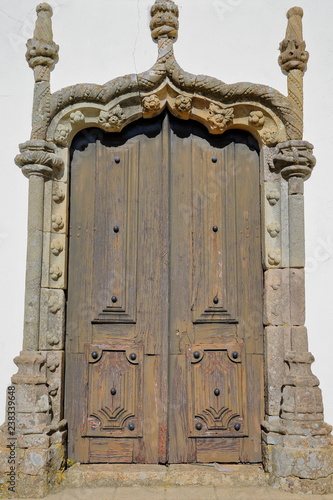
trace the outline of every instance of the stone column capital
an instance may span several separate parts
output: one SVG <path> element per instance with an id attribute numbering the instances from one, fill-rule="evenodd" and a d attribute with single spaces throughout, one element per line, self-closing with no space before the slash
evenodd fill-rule
<path id="1" fill-rule="evenodd" d="M 313 154 L 313 145 L 306 141 L 300 140 L 291 140 L 289 141 L 277 144 L 270 163 L 270 167 L 272 171 L 280 171 L 283 178 L 288 181 L 290 178 L 295 177 L 305 180 L 310 177 L 312 170 L 316 163 L 316 160 Z"/>
<path id="2" fill-rule="evenodd" d="M 50 178 L 60 170 L 63 166 L 63 162 L 62 158 L 55 154 L 56 148 L 52 143 L 42 140 L 29 140 L 19 146 L 21 154 L 18 154 L 15 158 L 15 162 L 22 170 L 23 174 L 27 177 L 34 175 L 41 176 L 45 178 Z"/>

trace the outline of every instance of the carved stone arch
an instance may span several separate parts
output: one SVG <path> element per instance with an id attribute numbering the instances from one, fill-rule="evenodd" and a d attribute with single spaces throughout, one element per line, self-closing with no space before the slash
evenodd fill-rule
<path id="1" fill-rule="evenodd" d="M 158 44 L 158 58 L 152 69 L 137 75 L 127 75 L 102 85 L 80 84 L 64 88 L 52 94 L 50 90 L 50 71 L 58 60 L 58 46 L 54 43 L 51 24 L 52 8 L 44 2 L 37 7 L 38 15 L 33 39 L 28 41 L 26 56 L 35 78 L 32 138 L 20 146 L 20 152 L 15 161 L 29 179 L 29 229 L 24 340 L 22 353 L 15 360 L 19 369 L 12 379 L 13 386 L 20 396 L 17 408 L 17 424 L 20 454 L 18 495 L 43 496 L 54 482 L 56 471 L 62 470 L 66 456 L 66 422 L 63 418 L 64 353 L 66 268 L 68 221 L 69 148 L 74 135 L 85 128 L 98 127 L 107 132 L 119 132 L 128 124 L 140 118 L 153 118 L 167 109 L 177 118 L 195 120 L 203 124 L 211 134 L 220 134 L 232 128 L 249 131 L 257 140 L 261 149 L 261 190 L 263 269 L 265 283 L 263 324 L 265 328 L 265 418 L 262 424 L 262 450 L 266 479 L 272 484 L 302 491 L 328 491 L 332 488 L 333 468 L 330 428 L 324 421 L 319 381 L 311 372 L 312 355 L 308 351 L 306 329 L 304 325 L 304 258 L 303 181 L 309 177 L 315 164 L 312 145 L 302 139 L 303 119 L 303 93 L 302 80 L 308 58 L 302 34 L 302 9 L 296 7 L 289 10 L 286 36 L 281 45 L 279 63 L 288 76 L 288 97 L 270 87 L 244 82 L 231 84 L 203 75 L 192 75 L 181 69 L 174 56 L 173 46 L 178 34 L 178 9 L 172 0 L 156 0 L 151 12 L 152 39 Z M 7 463 L 6 433 L 0 432 L 0 463 Z M 26 463 L 28 453 L 34 453 L 41 465 L 33 475 Z M 26 427 L 27 414 L 29 418 L 28 435 Z"/>
<path id="2" fill-rule="evenodd" d="M 134 96 L 131 92 L 126 93 L 120 98 L 114 99 L 104 105 L 93 103 L 79 103 L 67 106 L 55 115 L 47 129 L 46 136 L 48 141 L 54 142 L 61 147 L 69 146 L 72 139 L 77 132 L 87 127 L 95 126 L 109 132 L 120 132 L 126 125 L 140 118 L 151 118 L 159 115 L 166 107 L 175 116 L 184 120 L 193 119 L 205 125 L 209 132 L 213 134 L 220 134 L 231 128 L 247 130 L 258 140 L 260 146 L 266 145 L 271 146 L 287 140 L 287 133 L 285 125 L 272 109 L 258 102 L 244 101 L 227 106 L 221 101 L 201 95 L 182 91 L 166 81 L 161 87 L 153 92 Z"/>

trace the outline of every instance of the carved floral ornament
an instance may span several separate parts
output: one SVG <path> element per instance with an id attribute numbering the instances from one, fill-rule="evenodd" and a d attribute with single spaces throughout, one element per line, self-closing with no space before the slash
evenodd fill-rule
<path id="1" fill-rule="evenodd" d="M 72 139 L 76 133 L 86 127 L 98 127 L 108 132 L 119 132 L 128 124 L 141 117 L 148 119 L 161 113 L 167 104 L 168 109 L 174 116 L 186 119 L 191 118 L 204 124 L 211 133 L 220 134 L 229 128 L 241 128 L 247 130 L 262 144 L 274 147 L 281 139 L 285 139 L 283 125 L 279 118 L 271 111 L 261 106 L 248 103 L 236 103 L 231 107 L 209 99 L 203 96 L 180 93 L 175 87 L 165 83 L 157 92 L 141 97 L 137 96 L 134 105 L 132 100 L 126 95 L 119 99 L 117 104 L 109 108 L 99 105 L 90 105 L 79 106 L 74 109 L 72 105 L 69 111 L 65 110 L 55 116 L 49 128 L 49 140 L 54 142 L 61 147 L 69 147 Z"/>

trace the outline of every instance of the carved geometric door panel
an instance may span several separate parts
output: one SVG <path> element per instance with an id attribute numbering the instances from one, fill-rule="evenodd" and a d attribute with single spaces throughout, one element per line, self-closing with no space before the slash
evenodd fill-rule
<path id="1" fill-rule="evenodd" d="M 86 348 L 86 358 L 88 365 L 88 375 L 86 388 L 87 392 L 87 418 L 85 436 L 96 437 L 105 437 L 109 436 L 118 437 L 137 437 L 142 435 L 142 396 L 142 377 L 141 373 L 142 359 L 142 346 L 131 347 L 94 345 L 88 344 Z"/>
<path id="2" fill-rule="evenodd" d="M 134 122 L 119 133 L 106 133 L 96 129 L 86 130 L 74 137 L 71 153 L 71 172 L 68 294 L 66 336 L 66 366 L 65 415 L 69 422 L 69 457 L 83 463 L 106 462 L 169 463 L 261 461 L 260 425 L 263 415 L 263 347 L 261 317 L 262 275 L 260 241 L 259 147 L 248 133 L 231 130 L 222 135 L 211 136 L 199 123 L 181 121 L 165 113 L 156 118 Z"/>
<path id="3" fill-rule="evenodd" d="M 188 358 L 189 404 L 189 437 L 238 437 L 247 435 L 246 387 L 244 364 L 244 344 L 208 345 L 199 344 L 188 346 Z"/>

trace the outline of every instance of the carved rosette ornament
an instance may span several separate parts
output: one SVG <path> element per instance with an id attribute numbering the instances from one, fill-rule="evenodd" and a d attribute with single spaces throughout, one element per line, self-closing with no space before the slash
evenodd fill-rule
<path id="1" fill-rule="evenodd" d="M 261 134 L 262 139 L 264 144 L 270 146 L 275 145 L 277 142 L 277 135 L 276 130 L 269 128 L 264 128 Z"/>
<path id="2" fill-rule="evenodd" d="M 192 106 L 192 99 L 191 97 L 186 95 L 181 94 L 176 97 L 175 102 L 175 106 L 177 110 L 181 113 L 188 114 L 191 112 Z"/>
<path id="3" fill-rule="evenodd" d="M 257 128 L 261 128 L 264 124 L 265 123 L 265 119 L 264 115 L 262 111 L 258 110 L 259 111 L 251 111 L 249 115 L 249 120 L 248 118 L 249 123 Z"/>
<path id="4" fill-rule="evenodd" d="M 274 221 L 267 226 L 267 230 L 270 235 L 272 238 L 276 238 L 280 232 L 281 230 L 280 222 Z"/>
<path id="5" fill-rule="evenodd" d="M 53 189 L 53 191 L 52 198 L 54 202 L 58 204 L 62 202 L 64 200 L 65 196 L 65 194 L 62 189 L 58 188 L 60 187 L 56 185 Z"/>
<path id="6" fill-rule="evenodd" d="M 209 109 L 208 111 L 209 115 L 208 120 L 210 124 L 212 130 L 217 130 L 221 131 L 225 129 L 226 126 L 233 122 L 234 114 L 234 108 L 224 108 L 216 104 L 211 102 L 209 105 Z"/>
<path id="7" fill-rule="evenodd" d="M 52 251 L 53 255 L 58 256 L 63 250 L 63 246 L 60 242 L 59 240 L 53 240 L 51 243 L 51 253 Z"/>
<path id="8" fill-rule="evenodd" d="M 59 124 L 55 132 L 54 139 L 58 145 L 63 145 L 65 144 L 69 134 L 71 131 L 71 126 L 68 124 Z"/>
<path id="9" fill-rule="evenodd" d="M 70 116 L 70 121 L 73 123 L 80 123 L 85 122 L 85 117 L 83 113 L 79 110 L 76 111 L 71 113 Z"/>
<path id="10" fill-rule="evenodd" d="M 270 205 L 273 206 L 277 204 L 280 199 L 280 192 L 276 189 L 272 189 L 267 193 L 266 197 Z"/>
<path id="11" fill-rule="evenodd" d="M 121 129 L 121 125 L 124 121 L 124 112 L 120 106 L 121 105 L 117 105 L 116 107 L 108 111 L 101 111 L 98 119 L 99 123 L 103 125 L 106 129 L 109 129 L 113 131 L 118 131 Z"/>
<path id="12" fill-rule="evenodd" d="M 145 113 L 149 113 L 157 111 L 159 111 L 161 107 L 161 105 L 159 97 L 155 94 L 152 95 L 148 96 L 147 96 L 142 99 L 142 104 L 143 112 Z"/>

